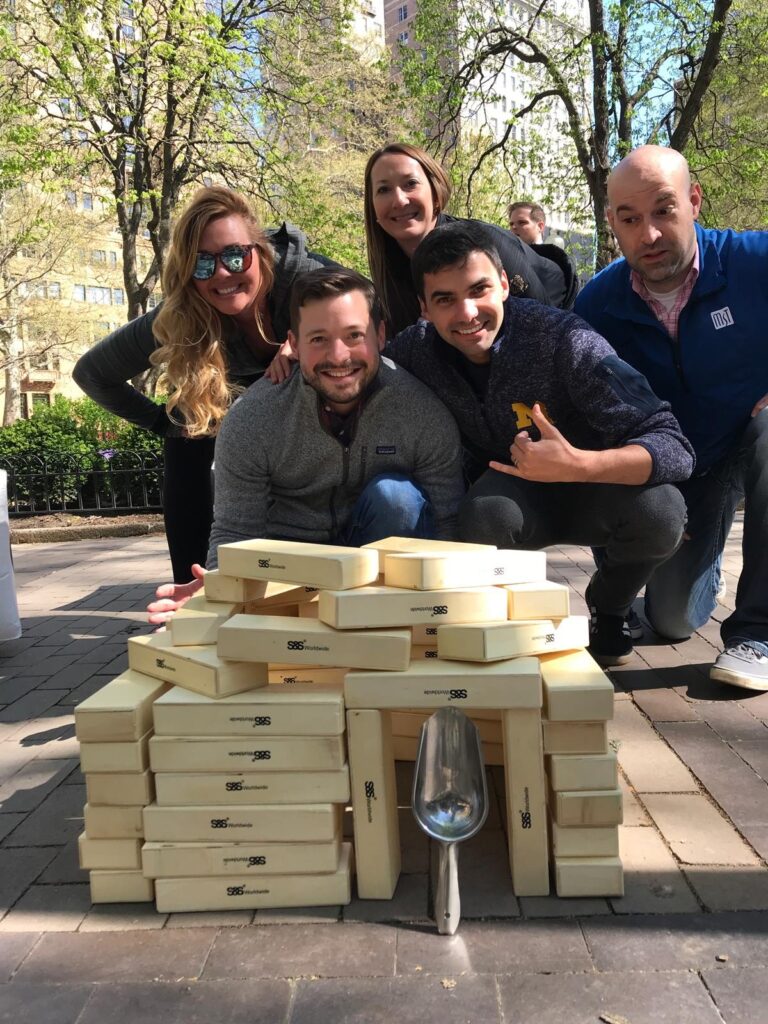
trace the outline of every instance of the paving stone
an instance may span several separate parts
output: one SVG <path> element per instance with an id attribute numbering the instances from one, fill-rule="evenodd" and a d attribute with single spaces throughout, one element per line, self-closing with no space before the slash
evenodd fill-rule
<path id="1" fill-rule="evenodd" d="M 325 906 L 323 907 L 306 907 L 278 908 L 255 911 L 253 924 L 258 925 L 283 925 L 287 923 L 312 925 L 317 924 L 336 924 L 341 920 L 342 906 Z"/>
<path id="2" fill-rule="evenodd" d="M 434 974 L 443 977 L 470 974 L 502 974 L 522 971 L 545 972 L 564 972 L 592 970 L 592 962 L 579 926 L 576 922 L 561 920 L 496 922 L 462 922 L 455 936 L 438 935 L 434 928 L 428 930 L 417 927 L 399 931 L 397 947 L 397 973 L 405 975 L 420 974 Z"/>
<path id="3" fill-rule="evenodd" d="M 119 674 L 119 672 L 111 672 L 105 675 L 94 675 L 89 678 L 79 686 L 72 690 L 62 698 L 60 702 L 61 706 L 75 706 L 98 691 Z"/>
<path id="4" fill-rule="evenodd" d="M 21 963 L 40 938 L 40 933 L 31 932 L 5 935 L 0 943 L 0 983 L 4 984 L 10 980 Z"/>
<path id="5" fill-rule="evenodd" d="M 92 993 L 90 986 L 79 984 L 71 986 L 53 988 L 45 984 L 33 985 L 12 983 L 0 986 L 0 1022 L 6 1024 L 73 1024 L 80 1019 L 80 1015 Z"/>
<path id="6" fill-rule="evenodd" d="M 29 885 L 35 881 L 55 855 L 56 851 L 52 848 L 30 848 L 18 850 L 5 848 L 0 848 L 0 913 L 5 913 L 19 898 Z"/>
<path id="7" fill-rule="evenodd" d="M 713 703 L 700 703 L 695 706 L 697 718 L 707 724 L 722 738 L 728 741 L 738 740 L 753 741 L 761 741 L 768 746 L 768 730 L 763 722 L 739 704 L 735 702 L 721 701 Z"/>
<path id="8" fill-rule="evenodd" d="M 690 913 L 698 910 L 699 906 L 674 858 L 655 830 L 651 828 L 622 826 L 620 830 L 620 850 L 624 869 L 625 895 L 620 898 L 611 898 L 610 903 L 616 914 Z"/>
<path id="9" fill-rule="evenodd" d="M 705 971 L 701 978 L 708 988 L 724 1020 L 729 1024 L 760 1024 L 766 1017 L 766 1008 L 768 1004 L 768 971 L 760 968 L 717 968 Z"/>
<path id="10" fill-rule="evenodd" d="M 768 910 L 768 868 L 762 865 L 754 866 L 714 866 L 692 865 L 683 870 L 705 908 L 712 911 L 761 910 Z"/>
<path id="11" fill-rule="evenodd" d="M 34 729 L 25 729 L 14 737 L 14 741 L 19 743 L 22 748 L 32 751 L 37 760 L 46 759 L 79 761 L 79 745 L 76 737 L 74 721 L 68 709 L 53 708 L 38 720 Z"/>
<path id="12" fill-rule="evenodd" d="M 201 912 L 171 913 L 168 917 L 165 925 L 165 929 L 191 928 L 198 927 L 217 928 L 224 927 L 235 928 L 249 926 L 254 920 L 254 911 L 241 911 Z"/>
<path id="13" fill-rule="evenodd" d="M 22 697 L 6 707 L 0 714 L 0 722 L 7 724 L 13 724 L 19 722 L 24 722 L 39 715 L 59 702 L 62 697 L 66 696 L 66 689 L 48 690 L 39 688 L 29 692 Z"/>
<path id="14" fill-rule="evenodd" d="M 392 900 L 362 900 L 355 897 L 348 906 L 341 908 L 344 922 L 369 922 L 404 921 L 408 922 L 428 920 L 428 910 L 429 879 L 427 875 L 413 875 L 401 875 Z M 464 910 L 462 897 L 462 912 Z"/>
<path id="15" fill-rule="evenodd" d="M 196 982 L 192 984 L 123 984 L 97 987 L 77 1024 L 102 1024 L 106 1021 L 129 1021 L 144 1024 L 199 1024 L 203 1022 L 226 1022 L 230 1024 L 276 1024 L 286 1020 L 291 998 L 291 987 L 287 982 L 270 980 L 254 981 L 247 980 L 238 982 Z"/>
<path id="16" fill-rule="evenodd" d="M 768 722 L 768 691 L 761 693 L 756 693 L 747 697 L 742 695 L 741 700 L 744 705 L 751 714 L 762 721 Z"/>
<path id="17" fill-rule="evenodd" d="M 400 808 L 398 812 L 400 832 L 401 860 L 401 870 L 403 874 L 423 874 L 428 872 L 430 859 L 429 846 L 429 839 L 416 822 L 410 808 Z"/>
<path id="18" fill-rule="evenodd" d="M 17 981 L 57 984 L 88 983 L 192 980 L 199 977 L 216 934 L 214 929 L 197 929 L 101 933 L 45 934 L 17 971 Z"/>
<path id="19" fill-rule="evenodd" d="M 685 766 L 658 735 L 637 708 L 627 702 L 620 702 L 615 707 L 613 722 L 608 723 L 609 734 L 612 744 L 616 745 L 617 757 L 623 771 L 637 793 L 654 792 L 687 792 L 699 790 L 695 781 Z"/>
<path id="20" fill-rule="evenodd" d="M 484 829 L 475 837 L 459 845 L 459 881 L 462 918 L 520 917 L 520 909 L 512 888 L 506 835 L 500 829 L 490 830 Z M 438 844 L 434 843 L 432 878 L 436 881 L 438 874 Z"/>
<path id="21" fill-rule="evenodd" d="M 760 777 L 764 782 L 768 782 L 768 737 L 762 740 L 738 741 L 732 742 L 732 748 Z"/>
<path id="22" fill-rule="evenodd" d="M 90 932 L 148 930 L 164 928 L 168 915 L 157 912 L 153 903 L 119 903 L 93 905 L 80 924 L 79 932 Z"/>
<path id="23" fill-rule="evenodd" d="M 357 924 L 289 926 L 265 929 L 256 926 L 246 930 L 227 931 L 218 934 L 205 966 L 203 979 L 273 977 L 292 978 L 309 975 L 316 977 L 391 977 L 394 972 L 397 931 L 386 925 L 377 925 L 375 929 Z"/>
<path id="24" fill-rule="evenodd" d="M 0 842 L 14 830 L 26 817 L 26 812 L 4 813 L 0 815 Z"/>
<path id="25" fill-rule="evenodd" d="M 646 826 L 650 826 L 651 822 L 647 813 L 625 778 L 619 772 L 619 787 L 622 793 L 623 817 L 623 823 L 625 827 Z"/>
<path id="26" fill-rule="evenodd" d="M 425 1021 L 438 1021 L 442 1024 L 498 1024 L 501 1020 L 497 1005 L 495 987 L 483 979 L 458 977 L 445 979 L 429 978 L 418 979 L 400 977 L 383 980 L 357 979 L 305 981 L 298 982 L 290 1024 L 390 1024 L 393 1020 L 401 1024 L 421 1024 Z"/>
<path id="27" fill-rule="evenodd" d="M 0 695 L 4 704 L 8 705 L 13 703 L 37 687 L 39 683 L 39 677 L 19 675 L 9 678 L 4 678 L 0 684 Z"/>
<path id="28" fill-rule="evenodd" d="M 89 885 L 33 885 L 25 892 L 0 922 L 0 932 L 27 932 L 32 931 L 55 932 L 76 931 L 91 906 Z"/>
<path id="29" fill-rule="evenodd" d="M 768 826 L 759 826 L 745 825 L 740 827 L 741 834 L 750 844 L 764 861 L 768 861 Z"/>
<path id="30" fill-rule="evenodd" d="M 71 761 L 43 760 L 31 761 L 0 786 L 0 802 L 3 812 L 29 812 L 39 805 L 50 792 L 55 789 L 67 774 L 72 770 L 73 765 Z"/>
<path id="31" fill-rule="evenodd" d="M 620 973 L 573 975 L 528 975 L 500 979 L 499 986 L 504 1019 L 520 1024 L 594 1024 L 599 1020 L 621 1020 L 633 1024 L 723 1024 L 721 1019 L 705 987 L 696 976 L 686 972 L 655 973 L 649 985 L 649 975 Z"/>
<path id="32" fill-rule="evenodd" d="M 674 690 L 663 688 L 653 689 L 633 690 L 633 698 L 635 703 L 651 721 L 697 721 L 698 717 L 693 706 Z"/>
<path id="33" fill-rule="evenodd" d="M 18 744 L 12 740 L 0 741 L 0 782 L 14 775 L 20 770 L 31 760 L 34 755 L 31 751 L 21 749 Z"/>
<path id="34" fill-rule="evenodd" d="M 756 865 L 760 862 L 732 826 L 706 797 L 698 794 L 646 794 L 644 798 L 645 805 L 675 856 L 684 864 Z"/>
<path id="35" fill-rule="evenodd" d="M 57 852 L 54 858 L 38 879 L 40 884 L 60 885 L 64 884 L 85 883 L 89 881 L 89 873 L 79 867 L 78 851 L 77 842 L 73 840 L 69 842 Z"/>
<path id="36" fill-rule="evenodd" d="M 581 923 L 598 971 L 651 971 L 702 970 L 714 967 L 718 956 L 727 956 L 731 967 L 768 966 L 768 944 L 765 940 L 765 914 L 742 912 L 730 914 L 702 914 L 637 917 L 629 920 L 617 917 L 604 919 L 592 918 Z"/>
<path id="37" fill-rule="evenodd" d="M 611 909 L 606 899 L 590 898 L 560 898 L 556 896 L 543 896 L 539 897 L 520 897 L 519 902 L 524 918 L 580 917 L 584 916 L 603 915 L 610 913 Z"/>
<path id="38" fill-rule="evenodd" d="M 747 824 L 768 825 L 768 786 L 742 761 L 740 757 L 717 737 L 708 726 L 693 724 L 668 724 L 658 726 L 662 733 L 737 827 Z"/>
<path id="39" fill-rule="evenodd" d="M 83 830 L 83 808 L 85 801 L 85 790 L 83 786 L 58 786 L 6 839 L 3 846 L 61 846 L 73 839 Z"/>

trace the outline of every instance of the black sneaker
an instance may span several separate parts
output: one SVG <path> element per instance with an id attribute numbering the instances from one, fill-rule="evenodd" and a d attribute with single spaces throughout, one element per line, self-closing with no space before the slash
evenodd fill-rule
<path id="1" fill-rule="evenodd" d="M 632 640 L 639 640 L 643 638 L 644 634 L 644 627 L 642 622 L 634 609 L 630 608 L 625 620 L 630 636 Z"/>
<path id="2" fill-rule="evenodd" d="M 632 640 L 626 620 L 621 616 L 600 613 L 591 601 L 590 590 L 588 586 L 585 596 L 590 615 L 589 633 L 590 639 L 588 651 L 598 664 L 606 667 L 625 664 L 633 654 Z"/>

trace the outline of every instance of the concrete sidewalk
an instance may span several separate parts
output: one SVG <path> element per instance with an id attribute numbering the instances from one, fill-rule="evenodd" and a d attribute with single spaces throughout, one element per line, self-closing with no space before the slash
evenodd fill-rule
<path id="1" fill-rule="evenodd" d="M 718 623 L 713 621 L 683 645 L 659 645 L 648 635 L 629 664 L 612 673 L 618 694 L 612 732 L 627 794 L 621 847 L 627 873 L 625 898 L 608 900 L 517 899 L 511 894 L 503 831 L 503 783 L 498 772 L 490 772 L 495 805 L 487 827 L 461 851 L 462 925 L 454 938 L 437 936 L 430 916 L 430 849 L 403 806 L 404 872 L 393 902 L 354 901 L 349 907 L 301 911 L 159 915 L 146 904 L 91 907 L 85 875 L 77 868 L 76 837 L 82 828 L 83 780 L 79 774 L 72 708 L 126 667 L 126 638 L 147 630 L 143 610 L 157 582 L 171 578 L 163 537 L 144 537 L 28 546 L 14 550 L 25 635 L 0 649 L 0 1022 L 51 1024 L 121 1022 L 291 1024 L 425 1023 L 590 1024 L 601 1020 L 618 1024 L 760 1024 L 768 1019 L 768 696 L 711 684 L 707 672 L 719 646 Z M 552 549 L 549 576 L 572 586 L 574 611 L 581 613 L 592 560 L 584 548 Z M 740 524 L 729 539 L 725 569 L 729 593 L 721 618 L 734 598 L 740 562 Z M 408 765 L 398 766 L 404 806 L 410 782 Z"/>

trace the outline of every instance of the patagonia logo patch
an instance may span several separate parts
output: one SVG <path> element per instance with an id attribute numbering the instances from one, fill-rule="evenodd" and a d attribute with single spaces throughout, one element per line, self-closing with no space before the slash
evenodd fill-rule
<path id="1" fill-rule="evenodd" d="M 734 325 L 734 321 L 730 309 L 726 306 L 721 309 L 711 312 L 711 316 L 714 327 L 717 330 Z"/>
<path id="2" fill-rule="evenodd" d="M 396 454 L 396 446 L 392 445 L 377 445 L 376 450 L 376 454 L 387 455 L 392 455 Z"/>

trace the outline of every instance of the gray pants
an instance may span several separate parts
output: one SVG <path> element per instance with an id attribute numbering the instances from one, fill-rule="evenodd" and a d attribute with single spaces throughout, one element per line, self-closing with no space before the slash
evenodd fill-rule
<path id="1" fill-rule="evenodd" d="M 539 549 L 550 545 L 573 544 L 604 548 L 604 556 L 591 584 L 591 597 L 598 610 L 605 614 L 626 615 L 634 598 L 656 569 L 674 553 L 681 541 L 686 519 L 685 503 L 679 490 L 673 485 L 639 486 L 604 484 L 551 484 L 526 481 L 489 469 L 471 488 L 460 507 L 459 518 L 459 539 L 469 542 L 494 544 L 499 548 Z"/>

